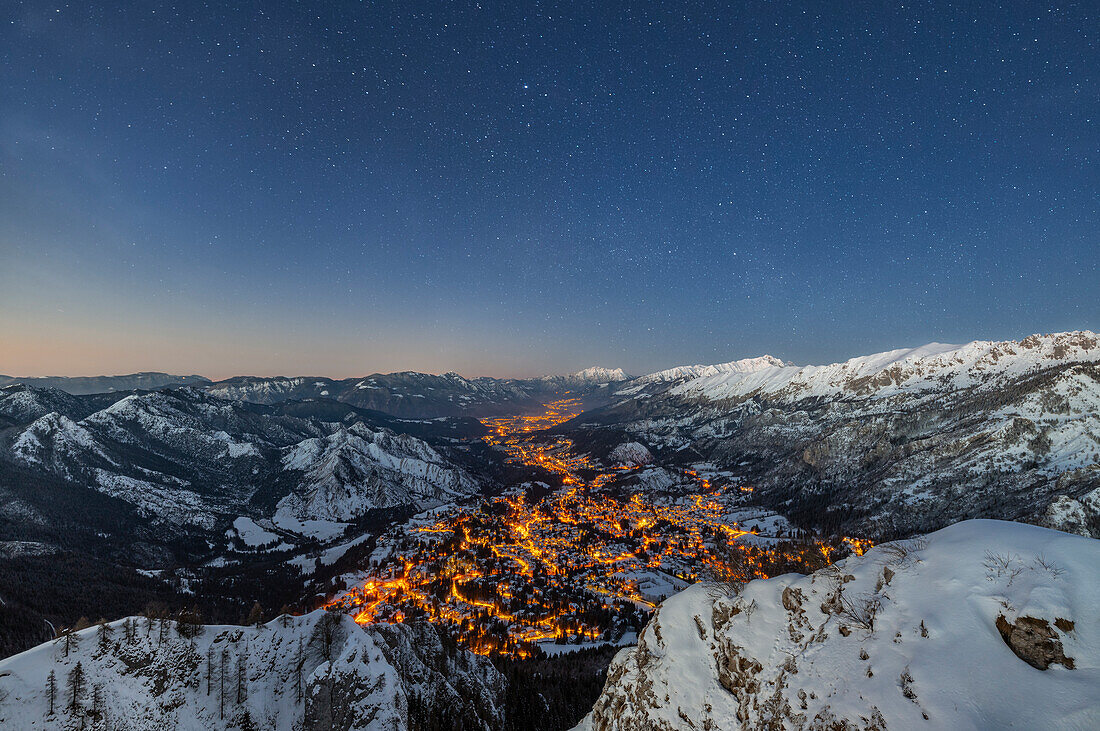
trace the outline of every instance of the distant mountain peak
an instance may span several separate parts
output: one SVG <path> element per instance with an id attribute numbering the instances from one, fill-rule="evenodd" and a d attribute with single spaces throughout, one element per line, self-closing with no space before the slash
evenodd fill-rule
<path id="1" fill-rule="evenodd" d="M 609 368 L 597 366 L 593 366 L 573 373 L 562 375 L 543 376 L 540 380 L 544 382 L 567 385 L 579 385 L 592 386 L 625 381 L 632 379 L 622 368 Z"/>
<path id="2" fill-rule="evenodd" d="M 570 377 L 578 380 L 601 383 L 628 380 L 632 377 L 621 368 L 609 368 L 596 366 L 592 366 L 584 369 L 573 374 Z"/>

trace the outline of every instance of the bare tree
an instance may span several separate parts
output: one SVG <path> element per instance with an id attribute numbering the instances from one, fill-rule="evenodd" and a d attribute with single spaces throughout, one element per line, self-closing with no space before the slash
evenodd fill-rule
<path id="1" fill-rule="evenodd" d="M 123 622 L 122 628 L 123 632 L 123 640 L 127 645 L 132 644 L 136 636 L 136 629 L 134 619 L 128 616 Z"/>
<path id="2" fill-rule="evenodd" d="M 264 612 L 262 607 L 258 601 L 255 601 L 243 624 L 247 626 L 257 626 L 263 623 L 264 619 Z"/>
<path id="3" fill-rule="evenodd" d="M 875 618 L 882 608 L 882 602 L 881 597 L 871 594 L 866 594 L 853 597 L 842 594 L 839 598 L 840 607 L 838 613 L 853 625 L 866 630 L 870 633 L 874 631 Z"/>
<path id="4" fill-rule="evenodd" d="M 208 697 L 212 693 L 212 684 L 214 669 L 214 650 L 212 642 L 208 647 L 206 662 L 206 693 Z"/>
<path id="5" fill-rule="evenodd" d="M 236 685 L 236 702 L 239 706 L 244 701 L 247 696 L 247 686 L 246 669 L 247 655 L 246 657 L 247 647 L 246 651 L 238 654 L 237 662 Z"/>
<path id="6" fill-rule="evenodd" d="M 202 633 L 203 629 L 201 612 L 196 606 L 190 609 L 181 611 L 177 616 L 177 631 L 180 636 L 191 640 L 192 647 L 194 645 L 194 639 Z"/>
<path id="7" fill-rule="evenodd" d="M 300 636 L 298 642 L 297 654 L 295 666 L 296 674 L 296 702 L 301 702 L 304 695 L 303 682 L 303 668 L 305 660 L 304 653 L 303 642 Z"/>
<path id="8" fill-rule="evenodd" d="M 327 611 L 317 623 L 312 634 L 311 642 L 315 640 L 319 643 L 322 657 L 327 661 L 332 661 L 332 649 L 335 641 L 336 633 L 341 621 L 342 616 L 339 612 Z"/>
<path id="9" fill-rule="evenodd" d="M 219 718 L 224 720 L 225 694 L 225 682 L 226 668 L 228 661 L 228 649 L 223 647 L 220 658 L 219 681 Z"/>

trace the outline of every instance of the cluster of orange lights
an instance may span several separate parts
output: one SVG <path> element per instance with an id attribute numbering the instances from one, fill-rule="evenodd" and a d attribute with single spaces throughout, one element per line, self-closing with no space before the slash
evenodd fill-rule
<path id="1" fill-rule="evenodd" d="M 576 641 L 593 640 L 634 623 L 654 606 L 641 582 L 658 582 L 672 588 L 729 571 L 728 550 L 742 550 L 737 540 L 748 532 L 723 519 L 735 497 L 725 488 L 715 487 L 691 470 L 684 475 L 696 482 L 696 491 L 671 505 L 656 504 L 637 494 L 621 498 L 600 488 L 629 468 L 599 470 L 587 458 L 573 454 L 570 439 L 532 436 L 579 413 L 579 402 L 565 399 L 548 405 L 545 414 L 485 420 L 489 443 L 504 450 L 514 462 L 543 469 L 560 477 L 563 487 L 531 503 L 523 492 L 487 500 L 473 510 L 454 509 L 432 525 L 418 525 L 402 538 L 370 578 L 336 598 L 329 606 L 353 612 L 357 623 L 400 622 L 414 615 L 450 626 L 457 639 L 474 652 L 530 655 L 533 643 L 552 639 Z M 752 578 L 766 576 L 760 548 L 744 550 L 737 569 Z M 869 543 L 846 538 L 852 551 L 862 554 Z M 829 557 L 828 547 L 812 543 L 802 548 Z M 594 477 L 583 480 L 577 472 L 587 468 Z"/>
<path id="2" fill-rule="evenodd" d="M 844 544 L 857 556 L 863 556 L 866 552 L 868 550 L 874 546 L 873 542 L 867 539 L 863 539 L 848 537 L 844 537 L 843 540 Z"/>

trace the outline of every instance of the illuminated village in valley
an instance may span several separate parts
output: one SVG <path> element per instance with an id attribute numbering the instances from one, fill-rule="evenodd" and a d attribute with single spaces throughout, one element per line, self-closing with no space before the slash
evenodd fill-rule
<path id="1" fill-rule="evenodd" d="M 743 504 L 751 489 L 721 473 L 707 474 L 702 467 L 680 470 L 675 490 L 646 491 L 621 486 L 653 467 L 622 464 L 606 468 L 577 453 L 570 438 L 544 433 L 580 412 L 580 401 L 568 398 L 550 404 L 538 415 L 485 419 L 487 443 L 505 452 L 512 463 L 545 471 L 561 486 L 555 489 L 543 482 L 527 483 L 475 504 L 428 511 L 379 539 L 368 569 L 347 578 L 348 588 L 329 601 L 328 607 L 352 613 L 358 623 L 400 622 L 423 618 L 447 627 L 460 644 L 478 653 L 528 657 L 552 646 L 629 642 L 659 601 L 697 581 L 738 582 L 793 571 L 810 571 L 849 553 L 863 554 L 868 542 L 846 538 L 832 545 L 800 535 L 780 516 Z"/>

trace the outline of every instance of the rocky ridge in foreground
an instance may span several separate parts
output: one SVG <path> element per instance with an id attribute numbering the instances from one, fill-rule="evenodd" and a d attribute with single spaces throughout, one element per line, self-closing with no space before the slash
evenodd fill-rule
<path id="1" fill-rule="evenodd" d="M 604 692 L 577 731 L 669 731 L 673 729 L 736 729 L 1051 728 L 1080 729 L 1100 727 L 1100 626 L 1095 613 L 1100 601 L 1100 542 L 1028 525 L 979 520 L 960 523 L 922 538 L 882 545 L 808 576 L 788 575 L 750 582 L 739 591 L 700 583 L 662 603 L 634 647 L 621 652 L 612 663 Z"/>

